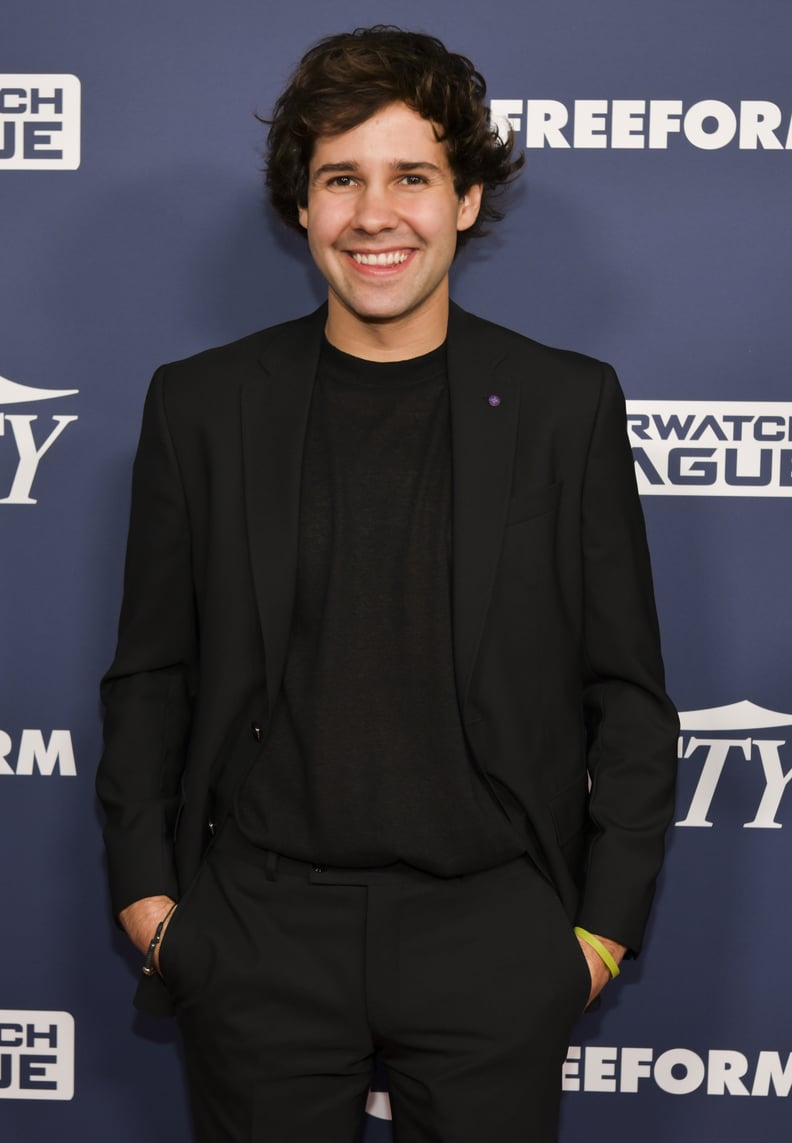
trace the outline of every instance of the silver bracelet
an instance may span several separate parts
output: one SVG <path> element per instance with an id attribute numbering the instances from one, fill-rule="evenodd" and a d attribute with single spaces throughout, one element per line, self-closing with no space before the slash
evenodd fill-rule
<path id="1" fill-rule="evenodd" d="M 157 970 L 154 966 L 154 954 L 157 946 L 161 940 L 164 926 L 177 906 L 175 902 L 163 918 L 158 924 L 153 937 L 148 947 L 143 966 L 142 967 L 142 973 L 148 977 L 155 975 Z"/>

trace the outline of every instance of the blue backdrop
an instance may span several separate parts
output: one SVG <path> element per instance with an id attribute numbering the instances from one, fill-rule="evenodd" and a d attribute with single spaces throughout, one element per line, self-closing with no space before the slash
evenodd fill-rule
<path id="1" fill-rule="evenodd" d="M 510 118 L 529 160 L 506 221 L 455 266 L 454 294 L 462 305 L 537 338 L 613 361 L 625 387 L 653 555 L 670 690 L 683 714 L 678 811 L 648 948 L 606 994 L 601 1012 L 581 1019 L 565 1069 L 562 1141 L 673 1143 L 786 1139 L 792 1078 L 788 952 L 792 939 L 787 883 L 792 825 L 792 679 L 788 596 L 792 478 L 792 409 L 787 348 L 790 304 L 790 7 L 781 0 L 558 1 L 544 5 L 497 0 L 467 14 L 450 2 L 264 4 L 255 0 L 166 0 L 134 6 L 87 0 L 6 0 L 0 46 L 0 607 L 0 867 L 4 871 L 0 955 L 0 1124 L 4 1140 L 179 1143 L 189 1138 L 179 1055 L 172 1026 L 137 1016 L 129 1004 L 138 964 L 110 919 L 92 778 L 101 745 L 97 682 L 112 657 L 127 517 L 130 469 L 145 388 L 155 365 L 311 309 L 324 293 L 300 240 L 282 230 L 264 206 L 260 178 L 262 131 L 252 112 L 267 112 L 304 48 L 323 34 L 384 20 L 431 32 L 476 60 L 501 116 Z M 390 1140 L 386 1098 L 372 1098 L 366 1143 Z"/>

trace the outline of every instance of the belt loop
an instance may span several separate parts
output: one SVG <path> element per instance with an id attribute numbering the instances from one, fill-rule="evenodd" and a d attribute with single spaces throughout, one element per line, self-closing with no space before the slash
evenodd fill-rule
<path id="1" fill-rule="evenodd" d="M 267 854 L 265 870 L 266 870 L 266 879 L 269 881 L 275 881 L 278 861 L 278 854 L 273 851 L 268 851 Z"/>

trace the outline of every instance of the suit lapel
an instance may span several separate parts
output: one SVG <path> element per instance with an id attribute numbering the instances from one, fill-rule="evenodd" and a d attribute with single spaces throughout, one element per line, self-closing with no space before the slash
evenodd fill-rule
<path id="1" fill-rule="evenodd" d="M 463 707 L 494 581 L 508 509 L 519 411 L 519 380 L 510 374 L 508 352 L 498 343 L 497 330 L 452 304 L 449 322 L 448 355 L 453 463 L 453 594 L 454 660 L 459 700 Z M 326 313 L 324 306 L 309 317 L 286 326 L 261 362 L 262 373 L 242 387 L 241 404 L 247 523 L 254 584 L 265 649 L 268 699 L 271 703 L 280 686 L 290 630 L 298 557 L 300 492 L 303 447 Z"/>
<path id="2" fill-rule="evenodd" d="M 281 683 L 292 616 L 298 556 L 300 492 L 303 446 L 326 314 L 324 307 L 307 317 L 282 328 L 280 336 L 261 360 L 262 373 L 243 387 L 241 395 L 242 432 L 248 535 L 254 585 L 264 642 L 268 703 L 272 703 Z"/>
<path id="3" fill-rule="evenodd" d="M 449 323 L 448 355 L 453 461 L 453 594 L 454 658 L 458 695 L 463 713 L 473 667 L 494 582 L 508 510 L 519 412 L 520 384 L 509 368 L 508 352 L 496 329 L 452 304 Z"/>

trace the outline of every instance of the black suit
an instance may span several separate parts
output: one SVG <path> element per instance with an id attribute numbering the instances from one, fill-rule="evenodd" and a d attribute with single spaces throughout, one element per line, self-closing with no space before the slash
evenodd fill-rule
<path id="1" fill-rule="evenodd" d="M 623 400 L 611 368 L 589 358 L 548 348 L 452 307 L 447 339 L 454 465 L 453 556 L 454 663 L 462 722 L 481 774 L 525 809 L 534 860 L 552 881 L 571 920 L 639 950 L 673 804 L 677 722 L 664 689 L 647 549 L 625 430 Z M 107 816 L 106 839 L 115 910 L 141 897 L 162 893 L 177 898 L 200 864 L 211 822 L 219 822 L 261 746 L 252 725 L 265 727 L 270 701 L 278 692 L 287 646 L 295 577 L 302 445 L 326 310 L 158 370 L 149 393 L 135 469 L 131 526 L 118 651 L 102 687 L 107 709 L 106 746 L 97 782 Z"/>

